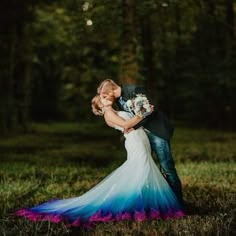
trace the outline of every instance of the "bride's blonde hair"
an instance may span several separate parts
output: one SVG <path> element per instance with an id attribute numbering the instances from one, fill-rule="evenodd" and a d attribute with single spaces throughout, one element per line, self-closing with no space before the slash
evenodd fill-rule
<path id="1" fill-rule="evenodd" d="M 104 105 L 102 104 L 101 99 L 99 94 L 95 95 L 97 96 L 94 96 L 91 102 L 92 112 L 96 115 L 103 116 L 104 114 L 104 113 L 103 109 L 102 109 Z"/>
<path id="2" fill-rule="evenodd" d="M 109 96 L 110 97 L 114 97 L 114 93 L 113 90 L 117 89 L 119 87 L 114 81 L 110 79 L 105 79 L 107 80 L 102 81 L 98 87 L 97 90 L 97 94 L 101 94 L 99 95 L 105 94 Z"/>
<path id="3" fill-rule="evenodd" d="M 99 97 L 103 94 L 105 94 L 109 96 L 109 100 L 113 102 L 114 102 L 115 99 L 113 90 L 114 90 L 119 87 L 114 81 L 110 79 L 105 79 L 107 80 L 102 81 L 98 87 L 97 90 L 97 95 L 93 97 L 92 101 L 91 102 L 92 111 L 95 115 L 99 115 L 100 116 L 104 115 L 104 113 L 103 109 L 104 105 L 101 101 L 101 97 Z"/>

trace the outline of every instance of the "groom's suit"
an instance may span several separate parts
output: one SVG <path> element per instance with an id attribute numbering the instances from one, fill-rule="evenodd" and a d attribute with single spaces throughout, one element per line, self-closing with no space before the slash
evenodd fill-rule
<path id="1" fill-rule="evenodd" d="M 151 115 L 148 116 L 134 127 L 136 129 L 142 126 L 153 133 L 154 134 L 161 138 L 168 140 L 172 137 L 174 129 L 170 122 L 166 116 L 163 112 L 159 111 L 154 109 L 154 110 Z M 130 85 L 125 85 L 121 87 L 121 97 L 122 97 L 124 101 L 126 101 L 133 98 L 138 94 L 146 94 L 144 89 L 142 86 Z M 116 103 L 120 110 L 126 110 L 122 104 L 121 103 L 119 99 L 118 100 L 117 98 Z"/>
<path id="2" fill-rule="evenodd" d="M 182 192 L 181 183 L 176 171 L 175 166 L 174 160 L 173 160 L 170 148 L 170 143 L 169 141 L 173 134 L 173 128 L 168 119 L 163 113 L 159 111 L 154 109 L 153 113 L 145 118 L 132 128 L 136 129 L 141 126 L 145 128 L 147 132 L 146 132 L 150 142 L 152 149 L 155 153 L 157 157 L 161 167 L 161 169 L 166 179 L 180 201 L 182 201 Z M 115 102 L 119 109 L 119 110 L 128 111 L 127 107 L 125 102 L 130 99 L 134 98 L 139 93 L 146 94 L 144 89 L 142 86 L 132 85 L 123 85 L 121 88 L 121 97 L 117 98 Z"/>

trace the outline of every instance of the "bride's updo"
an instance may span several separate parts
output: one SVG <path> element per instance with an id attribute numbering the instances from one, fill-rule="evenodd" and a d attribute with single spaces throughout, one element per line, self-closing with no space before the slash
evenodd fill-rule
<path id="1" fill-rule="evenodd" d="M 91 102 L 92 111 L 95 115 L 99 115 L 100 116 L 104 115 L 104 113 L 103 109 L 102 109 L 104 105 L 102 104 L 101 99 L 99 94 L 98 94 L 95 96 L 94 97 Z"/>

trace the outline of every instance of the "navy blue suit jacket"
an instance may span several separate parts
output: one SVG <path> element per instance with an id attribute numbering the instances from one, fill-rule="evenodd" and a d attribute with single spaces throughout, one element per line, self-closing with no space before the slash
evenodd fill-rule
<path id="1" fill-rule="evenodd" d="M 164 139 L 168 140 L 172 137 L 174 129 L 166 115 L 162 112 L 157 110 L 156 111 L 154 107 L 154 110 L 151 115 L 148 116 L 141 121 L 136 125 L 132 128 L 136 129 L 142 126 L 157 136 Z M 121 94 L 122 98 L 126 101 L 133 98 L 138 94 L 145 94 L 147 97 L 149 99 L 143 87 L 142 86 L 134 85 L 123 85 L 121 88 Z M 119 109 L 124 111 L 123 107 L 120 103 L 118 98 L 115 102 Z"/>

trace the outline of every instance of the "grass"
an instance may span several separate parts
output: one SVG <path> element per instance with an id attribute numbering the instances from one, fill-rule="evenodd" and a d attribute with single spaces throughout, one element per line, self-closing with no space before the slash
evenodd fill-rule
<path id="1" fill-rule="evenodd" d="M 110 129 L 102 124 L 93 124 L 85 123 L 81 124 L 69 123 L 53 123 L 49 124 L 33 124 L 31 134 L 0 138 L 0 235 L 94 235 L 98 236 L 109 235 L 220 235 L 234 235 L 236 226 L 236 133 L 201 129 L 177 128 L 172 143 L 172 151 L 179 175 L 182 181 L 184 197 L 186 204 L 187 216 L 178 220 L 133 222 L 129 221 L 124 221 L 116 224 L 112 223 L 98 225 L 93 229 L 88 231 L 83 229 L 69 229 L 63 223 L 55 224 L 44 222 L 31 222 L 21 218 L 14 217 L 12 213 L 18 209 L 35 205 L 53 198 L 67 198 L 81 195 L 101 180 L 125 161 L 126 153 L 123 144 L 123 140 L 117 131 Z"/>

